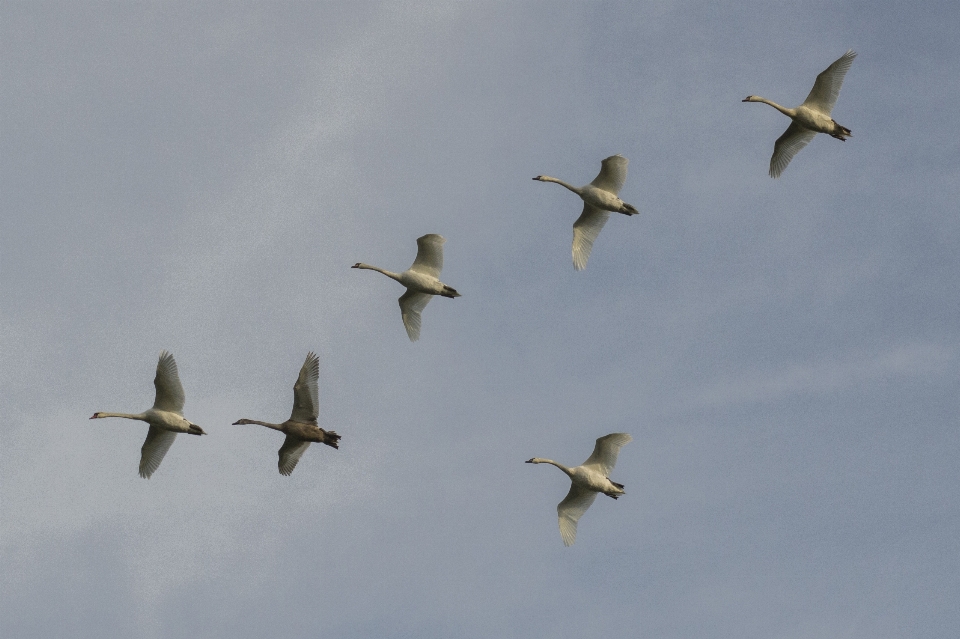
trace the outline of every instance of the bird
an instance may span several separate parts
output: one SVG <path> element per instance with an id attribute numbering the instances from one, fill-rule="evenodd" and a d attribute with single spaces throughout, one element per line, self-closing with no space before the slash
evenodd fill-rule
<path id="1" fill-rule="evenodd" d="M 794 156 L 810 142 L 817 133 L 824 133 L 842 141 L 852 136 L 851 130 L 837 123 L 830 115 L 837 101 L 844 77 L 857 54 L 851 49 L 834 62 L 818 75 L 812 89 L 803 103 L 795 108 L 784 107 L 770 100 L 754 95 L 747 96 L 742 102 L 761 102 L 769 105 L 791 118 L 792 122 L 785 131 L 776 141 L 769 169 L 770 178 L 779 178 Z"/>
<path id="2" fill-rule="evenodd" d="M 625 182 L 629 160 L 618 154 L 602 159 L 600 172 L 592 182 L 582 187 L 576 187 L 555 178 L 543 175 L 535 176 L 533 180 L 544 182 L 553 182 L 561 185 L 580 196 L 584 203 L 583 211 L 573 226 L 572 258 L 575 269 L 579 271 L 585 269 L 594 242 L 609 218 L 610 212 L 618 212 L 629 216 L 636 215 L 639 211 L 633 206 L 622 201 L 617 195 Z"/>
<path id="3" fill-rule="evenodd" d="M 233 423 L 235 425 L 258 424 L 287 434 L 284 443 L 278 451 L 278 468 L 281 475 L 290 476 L 302 455 L 312 442 L 319 442 L 338 449 L 338 442 L 342 437 L 335 432 L 322 429 L 317 426 L 318 408 L 319 357 L 313 352 L 309 352 L 299 372 L 298 378 L 294 386 L 294 402 L 290 420 L 277 424 L 243 418 Z"/>
<path id="4" fill-rule="evenodd" d="M 578 521 L 594 501 L 598 493 L 602 493 L 614 499 L 625 494 L 624 486 L 609 479 L 609 474 L 615 466 L 620 448 L 633 440 L 628 433 L 613 433 L 597 438 L 593 453 L 581 466 L 569 468 L 553 460 L 533 457 L 524 463 L 538 464 L 544 463 L 556 466 L 571 478 L 571 487 L 567 495 L 557 506 L 560 532 L 564 545 L 569 547 L 575 542 Z"/>
<path id="5" fill-rule="evenodd" d="M 421 326 L 421 313 L 432 297 L 436 295 L 451 298 L 461 297 L 455 289 L 441 282 L 439 278 L 443 265 L 443 245 L 446 239 L 437 234 L 427 234 L 417 239 L 418 250 L 416 258 L 409 269 L 399 274 L 363 263 L 357 263 L 350 268 L 375 270 L 401 283 L 407 290 L 398 300 L 401 311 L 402 320 L 410 341 L 415 342 L 419 339 Z"/>
<path id="6" fill-rule="evenodd" d="M 185 394 L 179 378 L 177 365 L 172 354 L 165 350 L 160 353 L 154 383 L 156 390 L 155 402 L 152 408 L 140 414 L 97 412 L 89 419 L 118 417 L 143 421 L 151 425 L 142 448 L 139 475 L 143 478 L 149 479 L 159 466 L 178 433 L 197 435 L 207 434 L 200 427 L 184 418 L 182 413 L 185 400 Z"/>

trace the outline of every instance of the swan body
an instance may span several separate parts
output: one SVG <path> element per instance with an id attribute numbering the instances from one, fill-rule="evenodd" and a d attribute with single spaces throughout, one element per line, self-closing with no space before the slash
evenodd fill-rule
<path id="1" fill-rule="evenodd" d="M 533 457 L 525 463 L 537 464 L 546 463 L 557 467 L 571 478 L 571 487 L 566 497 L 557 506 L 560 533 L 565 546 L 570 546 L 575 542 L 578 520 L 592 504 L 597 495 L 601 493 L 615 499 L 624 494 L 624 485 L 609 480 L 609 474 L 615 466 L 620 447 L 632 441 L 632 437 L 625 433 L 613 433 L 597 439 L 593 453 L 581 466 L 571 468 L 549 459 Z"/>
<path id="2" fill-rule="evenodd" d="M 795 108 L 785 107 L 765 98 L 753 95 L 748 96 L 742 102 L 758 102 L 767 104 L 790 118 L 792 122 L 782 136 L 777 139 L 770 163 L 769 175 L 774 178 L 779 177 L 792 159 L 794 155 L 807 145 L 817 133 L 824 133 L 842 141 L 851 136 L 851 130 L 837 123 L 831 116 L 841 88 L 843 80 L 857 54 L 852 49 L 847 52 L 818 75 L 813 87 L 803 104 Z"/>
<path id="3" fill-rule="evenodd" d="M 292 473 L 302 455 L 312 442 L 322 443 L 337 449 L 340 437 L 336 432 L 323 430 L 317 426 L 318 403 L 319 357 L 315 353 L 309 352 L 300 370 L 294 389 L 294 405 L 290 419 L 282 423 L 278 424 L 248 419 L 240 419 L 232 425 L 256 424 L 286 433 L 286 438 L 278 453 L 278 468 L 281 475 L 288 476 Z"/>
<path id="4" fill-rule="evenodd" d="M 154 406 L 143 413 L 133 414 L 110 412 L 96 412 L 90 419 L 117 417 L 137 420 L 147 422 L 150 426 L 147 437 L 142 447 L 139 473 L 142 478 L 150 478 L 159 466 L 178 433 L 198 435 L 206 434 L 201 428 L 183 417 L 182 412 L 185 400 L 185 396 L 182 385 L 179 379 L 177 366 L 172 354 L 166 351 L 162 351 L 159 358 L 154 382 L 156 390 Z"/>
<path id="5" fill-rule="evenodd" d="M 576 187 L 556 178 L 542 175 L 532 178 L 537 181 L 557 183 L 580 196 L 585 204 L 581 215 L 573 225 L 572 259 L 576 270 L 583 270 L 586 266 L 594 242 L 608 219 L 611 212 L 616 212 L 631 216 L 639 212 L 636 208 L 620 199 L 618 195 L 626 179 L 628 159 L 620 155 L 615 155 L 602 160 L 600 173 L 591 183 L 581 187 Z"/>
<path id="6" fill-rule="evenodd" d="M 413 265 L 407 270 L 401 273 L 397 273 L 359 262 L 350 268 L 373 270 L 381 273 L 403 285 L 407 290 L 398 300 L 400 306 L 402 320 L 410 341 L 414 342 L 419 339 L 421 324 L 421 313 L 433 296 L 452 298 L 461 296 L 455 289 L 441 282 L 439 277 L 443 264 L 443 245 L 446 241 L 442 236 L 435 234 L 427 234 L 417 239 L 418 253 Z"/>

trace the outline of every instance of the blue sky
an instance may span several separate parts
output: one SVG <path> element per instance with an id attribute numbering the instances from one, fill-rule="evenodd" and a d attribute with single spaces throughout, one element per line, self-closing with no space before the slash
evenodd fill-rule
<path id="1" fill-rule="evenodd" d="M 2 75 L 0 386 L 7 415 L 1 428 L 0 631 L 22 637 L 565 637 L 944 637 L 960 629 L 960 423 L 960 233 L 959 10 L 954 3 L 717 3 L 245 4 L 4 4 L 0 24 Z M 770 153 L 788 120 L 767 106 L 739 102 L 749 93 L 799 105 L 819 72 L 850 47 L 858 51 L 833 115 L 854 133 L 845 144 L 819 135 L 776 181 L 766 176 Z M 96 410 L 140 412 L 151 404 L 157 354 L 172 350 L 187 394 L 185 415 L 210 435 L 179 438 L 149 482 L 136 476 L 144 424 L 86 419 Z M 581 521 L 576 546 L 563 548 L 554 510 L 569 485 L 560 471 L 522 463 L 533 455 L 578 465 L 609 432 L 631 432 L 612 479 L 627 485 L 624 499 L 599 499 Z M 320 354 L 320 424 L 343 435 L 340 451 L 312 446 L 289 479 L 276 473 L 277 432 L 230 423 L 241 417 L 280 421 L 288 414 L 296 371 L 310 349 Z M 571 226 L 582 206 L 571 192 L 529 179 L 541 173 L 584 184 L 614 152 L 632 160 L 622 196 L 642 213 L 609 220 L 583 273 L 570 264 Z M 358 260 L 402 271 L 426 232 L 446 236 L 444 280 L 464 297 L 434 300 L 424 312 L 421 341 L 408 342 L 395 303 L 403 289 L 383 276 L 348 269 Z"/>

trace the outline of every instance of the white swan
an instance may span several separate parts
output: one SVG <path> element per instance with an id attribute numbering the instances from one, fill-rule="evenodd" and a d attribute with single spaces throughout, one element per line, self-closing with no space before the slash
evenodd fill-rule
<path id="1" fill-rule="evenodd" d="M 178 432 L 196 435 L 206 434 L 200 427 L 185 419 L 182 414 L 185 398 L 184 390 L 179 379 L 177 365 L 171 353 L 164 350 L 160 354 L 154 382 L 156 390 L 155 402 L 152 408 L 140 414 L 97 412 L 90 419 L 113 417 L 119 417 L 144 421 L 150 425 L 146 439 L 142 447 L 139 473 L 142 478 L 149 478 L 156 471 L 173 442 Z"/>
<path id="2" fill-rule="evenodd" d="M 443 245 L 446 241 L 442 236 L 435 234 L 427 234 L 417 239 L 418 251 L 415 261 L 409 269 L 399 274 L 363 263 L 354 264 L 351 268 L 366 269 L 377 271 L 401 283 L 407 290 L 399 299 L 402 319 L 410 341 L 416 342 L 420 337 L 421 313 L 434 294 L 450 298 L 461 296 L 455 289 L 442 283 L 439 278 L 443 265 Z"/>
<path id="3" fill-rule="evenodd" d="M 552 460 L 540 458 L 532 458 L 525 463 L 544 463 L 551 464 L 559 468 L 571 478 L 571 487 L 567 495 L 558 505 L 559 528 L 564 545 L 570 547 L 576 540 L 577 522 L 593 502 L 598 493 L 602 493 L 615 499 L 624 494 L 624 486 L 609 480 L 608 475 L 615 466 L 620 447 L 632 441 L 632 437 L 625 433 L 612 433 L 597 439 L 593 453 L 581 466 L 569 468 Z"/>
<path id="4" fill-rule="evenodd" d="M 813 87 L 803 104 L 796 108 L 788 108 L 761 97 L 750 95 L 742 102 L 761 102 L 769 105 L 791 118 L 792 122 L 781 137 L 776 140 L 773 154 L 770 162 L 769 175 L 774 178 L 779 177 L 795 155 L 809 143 L 817 133 L 825 133 L 842 141 L 847 137 L 852 136 L 851 130 L 840 125 L 830 116 L 836 103 L 845 74 L 851 66 L 856 54 L 853 50 L 849 50 L 818 75 Z"/>
<path id="5" fill-rule="evenodd" d="M 579 195 L 584 202 L 584 206 L 581 216 L 574 222 L 573 229 L 572 258 L 576 270 L 583 270 L 586 266 L 594 242 L 608 219 L 611 212 L 618 212 L 629 216 L 637 214 L 639 210 L 617 197 L 626 179 L 628 159 L 620 155 L 615 155 L 602 160 L 600 173 L 591 183 L 581 187 L 576 187 L 552 177 L 542 175 L 532 178 L 537 181 L 557 183 Z"/>
<path id="6" fill-rule="evenodd" d="M 257 424 L 286 433 L 286 438 L 278 453 L 279 457 L 278 466 L 280 474 L 288 476 L 292 473 L 302 455 L 312 442 L 319 442 L 338 449 L 339 435 L 333 431 L 326 431 L 317 426 L 318 408 L 318 393 L 319 359 L 315 353 L 309 352 L 300 370 L 294 389 L 294 403 L 291 418 L 280 424 L 276 424 L 247 419 L 239 419 L 232 425 Z"/>

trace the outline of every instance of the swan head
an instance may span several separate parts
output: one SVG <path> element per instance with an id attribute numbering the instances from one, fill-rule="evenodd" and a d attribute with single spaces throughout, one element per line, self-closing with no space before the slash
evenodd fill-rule
<path id="1" fill-rule="evenodd" d="M 233 425 L 242 425 L 251 424 L 250 420 L 243 418 L 245 419 L 240 419 L 232 424 Z"/>
<path id="2" fill-rule="evenodd" d="M 531 179 L 538 181 L 548 181 L 544 178 L 547 176 L 541 175 L 539 175 Z"/>
<path id="3" fill-rule="evenodd" d="M 750 95 L 741 101 L 744 102 L 758 102 L 762 100 L 757 96 L 753 95 L 752 95 Z"/>
<path id="4" fill-rule="evenodd" d="M 545 460 L 538 458 L 534 457 L 526 461 L 525 463 L 531 463 L 535 464 L 544 463 Z"/>
<path id="5" fill-rule="evenodd" d="M 95 412 L 89 419 L 95 419 L 100 417 L 100 413 L 99 412 Z"/>
<path id="6" fill-rule="evenodd" d="M 361 268 L 361 263 L 357 263 L 350 268 Z"/>

